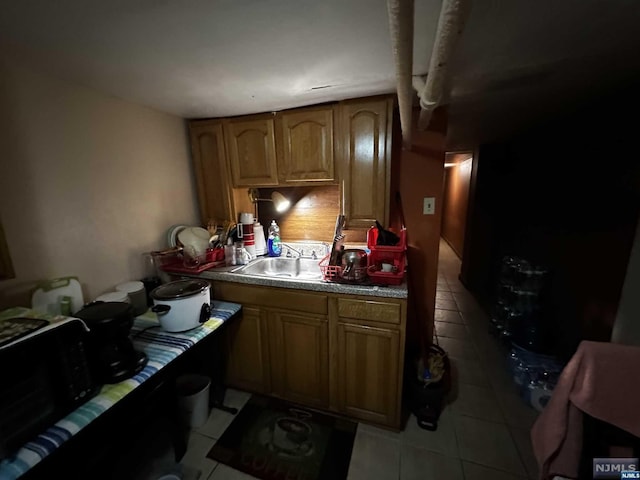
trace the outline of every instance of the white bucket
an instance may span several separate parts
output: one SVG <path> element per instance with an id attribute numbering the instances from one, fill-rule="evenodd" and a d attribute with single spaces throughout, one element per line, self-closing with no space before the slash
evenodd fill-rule
<path id="1" fill-rule="evenodd" d="M 185 423 L 193 428 L 198 428 L 204 425 L 208 419 L 209 411 L 209 400 L 210 380 L 208 376 L 193 374 L 186 374 L 176 378 L 176 388 L 180 413 Z"/>

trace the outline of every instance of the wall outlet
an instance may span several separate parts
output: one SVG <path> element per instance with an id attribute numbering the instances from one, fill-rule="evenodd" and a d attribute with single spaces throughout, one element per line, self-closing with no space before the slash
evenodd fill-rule
<path id="1" fill-rule="evenodd" d="M 423 214 L 426 215 L 434 215 L 435 213 L 435 197 L 424 197 L 423 202 Z"/>

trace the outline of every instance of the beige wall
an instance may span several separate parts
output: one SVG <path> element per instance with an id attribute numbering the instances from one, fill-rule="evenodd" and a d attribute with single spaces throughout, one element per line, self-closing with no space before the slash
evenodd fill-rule
<path id="1" fill-rule="evenodd" d="M 15 272 L 17 278 L 0 282 L 0 307 L 25 304 L 30 298 L 29 290 L 37 280 L 70 275 L 79 276 L 86 300 L 92 299 L 120 282 L 140 278 L 142 274 L 141 253 L 165 246 L 165 231 L 174 223 L 197 223 L 197 205 L 185 126 L 181 118 L 136 105 L 16 66 L 0 65 L 0 220 L 4 228 Z"/>

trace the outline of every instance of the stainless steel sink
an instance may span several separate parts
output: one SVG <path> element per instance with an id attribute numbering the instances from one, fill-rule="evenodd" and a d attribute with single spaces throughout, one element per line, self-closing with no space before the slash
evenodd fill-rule
<path id="1" fill-rule="evenodd" d="M 319 260 L 307 258 L 267 257 L 255 260 L 246 265 L 232 271 L 239 274 L 271 277 L 280 278 L 288 278 L 304 280 L 321 280 L 322 276 L 319 264 Z"/>

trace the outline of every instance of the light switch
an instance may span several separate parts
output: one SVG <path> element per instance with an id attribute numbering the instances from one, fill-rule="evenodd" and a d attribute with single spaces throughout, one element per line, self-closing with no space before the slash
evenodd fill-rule
<path id="1" fill-rule="evenodd" d="M 426 215 L 434 215 L 435 213 L 435 197 L 424 197 L 423 204 L 423 214 Z"/>

